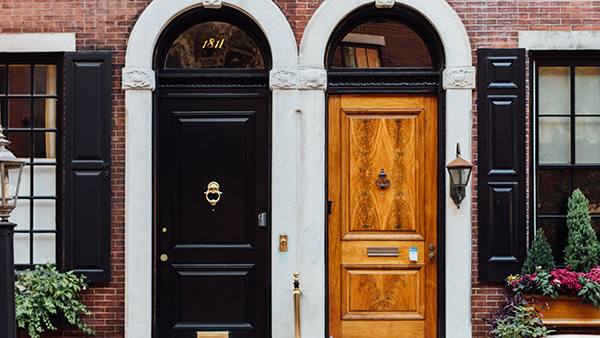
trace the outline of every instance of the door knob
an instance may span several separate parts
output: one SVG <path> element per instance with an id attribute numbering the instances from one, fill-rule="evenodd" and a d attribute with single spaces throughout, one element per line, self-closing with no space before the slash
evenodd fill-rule
<path id="1" fill-rule="evenodd" d="M 432 260 L 436 258 L 436 254 L 432 252 L 433 253 L 431 253 L 427 256 Z"/>

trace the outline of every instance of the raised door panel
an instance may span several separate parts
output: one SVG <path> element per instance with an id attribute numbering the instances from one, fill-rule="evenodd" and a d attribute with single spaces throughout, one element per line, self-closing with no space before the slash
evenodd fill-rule
<path id="1" fill-rule="evenodd" d="M 156 214 L 157 337 L 181 338 L 196 337 L 198 332 L 229 332 L 230 337 L 243 338 L 264 337 L 268 335 L 269 283 L 268 228 L 258 226 L 258 214 L 268 212 L 269 116 L 267 99 L 212 98 L 208 99 L 160 99 L 157 126 L 157 165 Z M 212 181 L 219 184 L 218 193 L 208 189 Z"/>
<path id="2" fill-rule="evenodd" d="M 328 219 L 329 235 L 329 337 L 434 337 L 437 331 L 437 260 L 427 256 L 437 248 L 437 101 L 435 97 L 426 95 L 331 95 L 329 103 L 329 146 L 328 150 L 329 198 L 333 203 L 332 212 Z"/>

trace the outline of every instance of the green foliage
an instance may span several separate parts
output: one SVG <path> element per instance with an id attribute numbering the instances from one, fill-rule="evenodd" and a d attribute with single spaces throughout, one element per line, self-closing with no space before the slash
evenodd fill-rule
<path id="1" fill-rule="evenodd" d="M 581 300 L 585 304 L 589 303 L 593 303 L 596 308 L 600 310 L 600 284 L 588 279 L 583 276 L 579 276 L 579 281 L 582 286 L 581 290 L 579 291 L 577 295 Z"/>
<path id="2" fill-rule="evenodd" d="M 598 264 L 598 255 L 600 252 L 600 244 L 592 227 L 588 207 L 589 201 L 578 188 L 577 188 L 569 199 L 568 204 L 567 224 L 568 228 L 568 245 L 565 249 L 565 262 L 573 271 L 582 272 L 588 272 Z"/>
<path id="3" fill-rule="evenodd" d="M 512 315 L 499 319 L 495 323 L 495 327 L 490 331 L 491 337 L 498 338 L 528 338 L 545 337 L 554 331 L 544 326 L 540 318 L 536 316 L 535 310 L 533 306 L 519 305 L 514 307 L 514 312 Z"/>
<path id="4" fill-rule="evenodd" d="M 79 291 L 87 287 L 83 275 L 77 278 L 72 271 L 64 273 L 59 273 L 54 266 L 48 263 L 42 266 L 36 266 L 33 271 L 27 270 L 18 275 L 15 285 L 16 320 L 19 327 L 28 329 L 30 337 L 38 338 L 45 329 L 57 330 L 55 326 L 50 323 L 49 314 L 56 314 L 61 311 L 69 323 L 77 326 L 87 334 L 95 334 L 79 317 L 80 313 L 91 315 L 84 305 L 76 299 Z"/>
<path id="5" fill-rule="evenodd" d="M 526 259 L 522 267 L 521 275 L 528 274 L 533 274 L 539 271 L 550 271 L 555 268 L 555 263 L 551 248 L 544 234 L 543 229 L 538 229 L 531 245 L 527 253 Z"/>

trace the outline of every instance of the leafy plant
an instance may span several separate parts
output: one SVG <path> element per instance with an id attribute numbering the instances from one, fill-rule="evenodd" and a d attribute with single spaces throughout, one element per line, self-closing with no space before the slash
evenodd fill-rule
<path id="1" fill-rule="evenodd" d="M 486 321 L 491 324 L 490 337 L 495 338 L 529 338 L 546 337 L 555 330 L 546 328 L 538 316 L 539 314 L 535 307 L 528 304 L 522 293 L 511 293 L 502 295 L 507 304 L 499 310 L 493 312 L 491 318 Z"/>
<path id="2" fill-rule="evenodd" d="M 576 189 L 568 201 L 567 225 L 568 227 L 568 245 L 565 249 L 565 262 L 573 270 L 579 272 L 588 272 L 598 264 L 598 255 L 600 252 L 600 244 L 592 227 L 588 208 L 589 202 L 580 190 Z"/>
<path id="3" fill-rule="evenodd" d="M 538 270 L 549 271 L 555 268 L 555 261 L 552 252 L 552 250 L 544 234 L 543 229 L 537 229 L 534 239 L 527 253 L 527 256 L 521 270 L 521 275 L 528 274 L 535 274 Z"/>
<path id="4" fill-rule="evenodd" d="M 577 295 L 581 300 L 585 304 L 589 303 L 593 303 L 596 308 L 600 310 L 600 284 L 582 276 L 580 276 L 579 281 L 582 286 L 581 290 L 579 291 Z"/>
<path id="5" fill-rule="evenodd" d="M 69 323 L 75 325 L 88 334 L 96 334 L 79 318 L 80 314 L 91 315 L 84 305 L 76 299 L 79 291 L 87 287 L 83 275 L 78 277 L 71 271 L 60 274 L 52 264 L 48 263 L 42 266 L 37 265 L 33 271 L 27 270 L 17 276 L 15 287 L 16 321 L 19 327 L 27 329 L 31 338 L 38 338 L 45 329 L 56 330 L 56 328 L 50 321 L 49 315 L 62 312 Z"/>

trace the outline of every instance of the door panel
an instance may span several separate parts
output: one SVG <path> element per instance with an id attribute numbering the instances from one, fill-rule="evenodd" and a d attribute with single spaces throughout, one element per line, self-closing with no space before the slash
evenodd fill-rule
<path id="1" fill-rule="evenodd" d="M 157 184 L 155 201 L 157 209 L 156 220 L 156 336 L 173 338 L 194 337 L 201 331 L 228 332 L 230 338 L 268 337 L 268 330 L 270 262 L 268 251 L 268 230 L 258 227 L 258 214 L 268 212 L 269 124 L 269 98 L 243 99 L 206 99 L 159 99 L 156 146 Z M 218 182 L 220 195 L 207 189 L 210 182 Z M 214 205 L 208 200 L 218 200 Z"/>
<path id="2" fill-rule="evenodd" d="M 430 253 L 436 254 L 437 240 L 437 101 L 433 95 L 331 95 L 329 101 L 329 156 L 328 160 L 329 200 L 333 201 L 332 213 L 329 217 L 329 337 L 435 337 L 437 333 L 437 259 L 428 257 Z"/>

